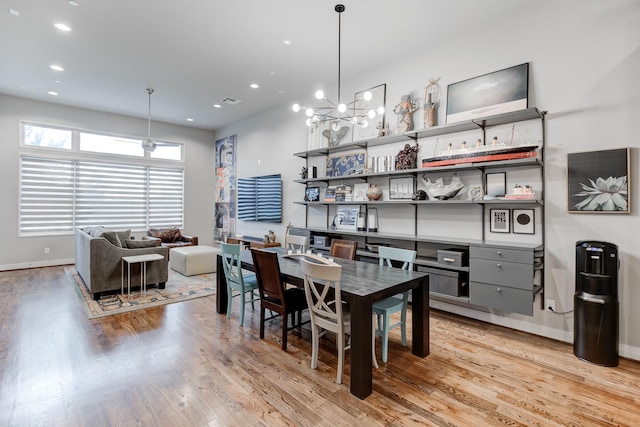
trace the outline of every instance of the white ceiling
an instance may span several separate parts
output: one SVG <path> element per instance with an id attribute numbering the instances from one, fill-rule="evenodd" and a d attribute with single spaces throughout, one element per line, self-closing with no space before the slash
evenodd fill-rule
<path id="1" fill-rule="evenodd" d="M 147 87 L 152 87 L 152 120 L 214 130 L 274 106 L 308 96 L 318 87 L 334 87 L 337 81 L 338 59 L 338 15 L 333 9 L 338 0 L 180 0 L 78 0 L 79 6 L 74 8 L 65 0 L 5 0 L 0 16 L 0 93 L 143 118 L 147 116 Z M 500 16 L 531 4 L 536 0 L 400 0 L 346 0 L 342 21 L 342 77 L 348 77 L 384 61 L 403 60 L 420 46 L 422 50 L 459 32 L 475 28 L 479 31 L 495 30 L 492 24 Z M 212 108 L 225 97 L 241 99 L 241 104 Z M 65 33 L 53 27 L 56 22 L 66 23 L 73 31 Z M 53 63 L 65 67 L 61 73 L 48 68 Z M 259 84 L 259 89 L 248 88 L 253 81 Z M 58 96 L 47 95 L 48 90 L 58 92 Z M 283 40 L 292 40 L 291 46 L 284 45 Z"/>

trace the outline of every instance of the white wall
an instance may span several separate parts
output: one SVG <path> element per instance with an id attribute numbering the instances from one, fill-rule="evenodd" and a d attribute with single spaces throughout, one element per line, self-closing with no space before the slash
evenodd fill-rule
<path id="1" fill-rule="evenodd" d="M 565 0 L 561 1 L 540 1 L 536 6 L 495 22 L 479 22 L 475 28 L 460 28 L 459 37 L 431 46 L 428 28 L 410 30 L 405 41 L 416 46 L 413 57 L 395 58 L 387 52 L 381 52 L 382 66 L 365 74 L 343 77 L 342 92 L 349 94 L 383 83 L 387 84 L 387 119 L 396 127 L 392 110 L 404 93 L 411 93 L 421 100 L 429 77 L 443 76 L 440 82 L 445 96 L 448 84 L 525 62 L 530 62 L 529 105 L 548 111 L 545 154 L 546 201 L 546 245 L 545 262 L 546 298 L 556 299 L 556 311 L 573 310 L 575 242 L 583 239 L 608 241 L 619 245 L 620 254 L 620 354 L 640 360 L 640 328 L 634 327 L 640 323 L 640 254 L 638 209 L 634 206 L 640 202 L 638 175 L 640 144 L 633 121 L 640 117 L 640 4 L 633 0 Z M 238 134 L 238 173 L 239 177 L 278 172 L 283 174 L 285 194 L 283 225 L 274 228 L 281 240 L 285 223 L 304 224 L 304 209 L 291 203 L 303 198 L 303 186 L 294 183 L 304 162 L 291 154 L 306 150 L 306 132 L 302 117 L 291 112 L 289 104 L 277 108 L 216 132 L 216 138 Z M 566 157 L 569 153 L 632 146 L 630 189 L 632 212 L 625 215 L 567 214 Z M 533 317 L 493 311 L 484 312 L 433 301 L 431 305 L 483 320 L 569 342 L 573 340 L 573 317 L 541 310 L 537 299 Z M 269 227 L 261 224 L 238 222 L 238 234 L 262 236 Z M 422 126 L 422 110 L 415 114 L 417 128 Z M 440 108 L 438 121 L 444 124 L 444 108 Z M 309 87 L 309 99 L 297 99 L 301 102 L 309 101 L 314 88 Z"/>
<path id="2" fill-rule="evenodd" d="M 24 120 L 141 137 L 146 136 L 147 128 L 146 120 L 40 102 L 22 98 L 0 95 L 0 144 L 2 151 L 0 158 L 0 181 L 2 185 L 2 203 L 0 207 L 0 222 L 3 226 L 3 243 L 0 247 L 0 270 L 34 267 L 74 262 L 74 236 L 34 237 L 18 237 L 18 178 L 20 145 L 19 136 L 20 132 L 19 121 Z M 215 149 L 212 132 L 162 123 L 152 123 L 152 134 L 155 138 L 185 143 L 186 162 L 185 185 L 185 216 L 184 233 L 198 236 L 202 244 L 211 244 L 213 239 L 214 172 L 213 167 Z M 44 247 L 50 248 L 50 254 L 44 254 Z"/>

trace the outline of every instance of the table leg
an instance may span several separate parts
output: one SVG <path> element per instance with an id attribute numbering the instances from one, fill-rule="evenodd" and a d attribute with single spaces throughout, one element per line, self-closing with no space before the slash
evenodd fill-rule
<path id="1" fill-rule="evenodd" d="M 412 313 L 412 353 L 417 356 L 422 357 L 429 355 L 429 277 L 425 276 L 422 280 L 421 285 L 412 289 L 412 303 L 411 307 Z"/>
<path id="2" fill-rule="evenodd" d="M 121 294 L 124 294 L 124 260 L 121 260 Z"/>
<path id="3" fill-rule="evenodd" d="M 130 299 L 130 294 L 131 276 L 131 263 L 127 263 L 128 273 L 128 289 L 127 298 Z"/>
<path id="4" fill-rule="evenodd" d="M 146 296 L 146 285 L 147 279 L 146 275 L 147 271 L 146 269 L 147 263 L 148 262 L 144 261 L 142 267 L 142 277 L 143 277 L 141 285 L 141 294 L 142 296 Z"/>
<path id="5" fill-rule="evenodd" d="M 370 395 L 372 391 L 372 341 L 374 338 L 372 335 L 372 321 L 373 317 L 372 308 L 372 301 L 368 298 L 354 298 L 350 302 L 352 316 L 351 319 L 351 377 L 350 390 L 352 394 L 362 399 Z"/>
<path id="6" fill-rule="evenodd" d="M 227 310 L 228 297 L 227 292 L 226 278 L 222 261 L 222 256 L 218 253 L 216 263 L 216 312 L 219 314 L 226 314 Z"/>

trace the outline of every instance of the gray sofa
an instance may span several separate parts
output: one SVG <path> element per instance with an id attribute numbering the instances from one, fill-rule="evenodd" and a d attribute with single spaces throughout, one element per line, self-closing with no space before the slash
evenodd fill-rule
<path id="1" fill-rule="evenodd" d="M 156 285 L 163 289 L 168 278 L 168 248 L 160 246 L 151 246 L 153 243 L 130 239 L 130 230 L 118 231 L 107 230 L 101 227 L 87 227 L 75 230 L 75 255 L 76 269 L 94 299 L 98 299 L 102 293 L 121 289 L 122 281 L 122 257 L 148 254 L 159 254 L 164 256 L 164 260 L 147 262 L 147 285 Z M 132 286 L 139 286 L 141 264 L 137 263 L 131 266 L 131 278 Z"/>

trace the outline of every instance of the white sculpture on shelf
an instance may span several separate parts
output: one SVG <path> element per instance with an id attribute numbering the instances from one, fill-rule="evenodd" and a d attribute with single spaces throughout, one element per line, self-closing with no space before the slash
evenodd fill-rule
<path id="1" fill-rule="evenodd" d="M 426 188 L 425 189 L 430 199 L 445 200 L 455 197 L 464 186 L 459 176 L 454 174 L 449 184 L 445 185 L 443 178 L 439 178 L 433 183 L 424 173 L 422 180 Z"/>

